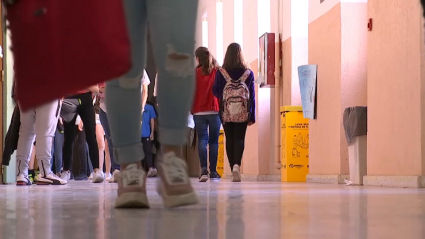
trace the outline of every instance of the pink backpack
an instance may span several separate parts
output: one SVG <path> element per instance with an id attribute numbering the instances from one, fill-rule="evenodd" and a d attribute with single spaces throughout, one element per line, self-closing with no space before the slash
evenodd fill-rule
<path id="1" fill-rule="evenodd" d="M 246 70 L 242 76 L 238 80 L 233 80 L 229 75 L 226 70 L 221 68 L 220 71 L 226 80 L 226 84 L 223 91 L 223 97 L 221 100 L 221 106 L 222 119 L 223 123 L 228 122 L 241 123 L 248 122 L 250 118 L 250 93 L 247 85 L 245 82 L 247 78 L 250 74 L 250 70 Z"/>

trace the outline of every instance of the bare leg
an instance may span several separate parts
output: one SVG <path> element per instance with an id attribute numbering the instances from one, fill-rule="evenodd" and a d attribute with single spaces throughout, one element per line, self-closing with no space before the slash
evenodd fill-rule
<path id="1" fill-rule="evenodd" d="M 99 167 L 102 172 L 105 159 L 104 153 L 105 151 L 105 147 L 104 132 L 103 128 L 101 124 L 96 124 L 96 138 L 98 146 L 99 152 Z"/>
<path id="2" fill-rule="evenodd" d="M 36 152 L 36 148 L 33 144 L 32 148 L 33 147 L 31 156 L 29 164 L 29 170 L 34 170 L 34 165 L 36 160 L 35 159 Z"/>
<path id="3" fill-rule="evenodd" d="M 111 173 L 111 159 L 109 150 L 109 146 L 107 142 L 107 140 L 105 140 L 105 163 L 106 173 L 109 174 Z"/>

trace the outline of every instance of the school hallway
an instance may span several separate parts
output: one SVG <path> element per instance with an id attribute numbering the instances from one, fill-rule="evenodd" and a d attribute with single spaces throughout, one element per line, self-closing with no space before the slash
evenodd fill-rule
<path id="1" fill-rule="evenodd" d="M 150 238 L 221 239 L 254 238 L 269 239 L 274 238 L 297 239 L 335 238 L 352 239 L 398 238 L 421 239 L 425 238 L 425 189 L 412 189 L 369 187 L 349 187 L 338 185 L 326 185 L 301 183 L 255 182 L 232 183 L 228 181 L 200 183 L 194 180 L 193 184 L 197 191 L 200 199 L 200 204 L 176 209 L 164 209 L 159 196 L 155 192 L 155 179 L 148 179 L 148 186 L 151 209 L 145 210 L 115 210 L 114 206 L 117 184 L 102 183 L 94 184 L 89 181 L 79 182 L 71 181 L 65 186 L 42 186 L 18 187 L 14 185 L 1 185 L 0 222 L 1 239 L 22 238 L 28 239 L 91 238 Z"/>

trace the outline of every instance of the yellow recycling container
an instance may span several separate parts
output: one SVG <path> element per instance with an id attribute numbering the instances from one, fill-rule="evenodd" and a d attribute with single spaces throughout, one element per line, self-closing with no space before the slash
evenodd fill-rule
<path id="1" fill-rule="evenodd" d="M 281 158 L 282 167 L 281 170 L 281 177 L 283 182 L 306 182 L 306 177 L 309 172 L 309 121 L 303 117 L 302 106 L 284 106 L 280 108 L 281 114 Z"/>
<path id="2" fill-rule="evenodd" d="M 220 130 L 219 140 L 218 142 L 219 146 L 218 153 L 217 165 L 216 170 L 217 168 L 217 173 L 223 178 L 225 178 L 224 171 L 224 130 Z"/>

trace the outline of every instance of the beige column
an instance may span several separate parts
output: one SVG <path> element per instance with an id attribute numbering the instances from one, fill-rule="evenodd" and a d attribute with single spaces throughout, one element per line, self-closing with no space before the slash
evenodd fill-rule
<path id="1" fill-rule="evenodd" d="M 352 1 L 328 0 L 322 2 L 310 0 L 309 5 L 309 64 L 318 64 L 317 93 L 317 120 L 310 120 L 310 163 L 310 173 L 307 178 L 308 182 L 329 183 L 341 183 L 348 173 L 348 154 L 347 145 L 342 124 L 342 117 L 344 108 L 352 106 L 367 105 L 366 57 L 367 51 L 367 33 L 366 22 L 367 4 L 364 0 Z"/>
<path id="2" fill-rule="evenodd" d="M 258 30 L 257 15 L 257 0 L 244 0 L 243 3 L 243 45 L 245 61 L 249 64 L 255 75 L 257 75 L 258 63 Z M 246 175 L 259 175 L 259 145 L 258 141 L 259 133 L 259 125 L 258 123 L 248 128 L 245 144 L 245 150 L 243 158 L 242 169 L 242 173 Z M 256 104 L 258 105 L 258 98 L 257 96 Z M 256 94 L 258 94 L 258 89 L 256 89 Z M 258 115 L 258 106 L 256 114 Z"/>
<path id="3" fill-rule="evenodd" d="M 223 3 L 223 28 L 224 32 L 223 37 L 223 55 L 224 57 L 228 45 L 234 42 L 234 0 L 224 0 Z"/>
<path id="4" fill-rule="evenodd" d="M 422 11 L 419 1 L 410 0 L 402 1 L 369 0 L 368 7 L 368 18 L 373 18 L 373 30 L 368 33 L 368 100 L 369 104 L 368 113 L 368 174 L 365 178 L 365 185 L 375 185 L 405 187 L 424 187 L 425 163 L 424 159 L 425 139 L 425 130 L 424 126 L 425 114 L 425 89 L 424 27 L 424 23 L 421 15 Z"/>

